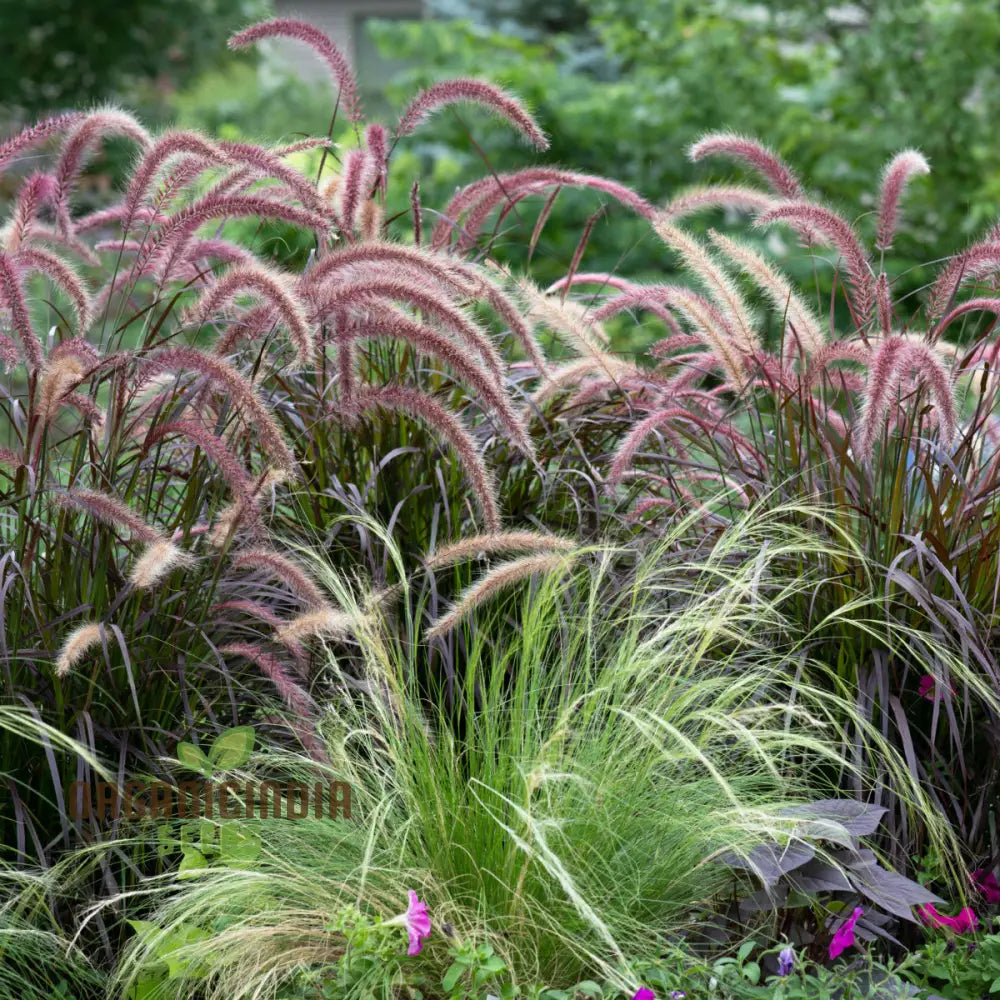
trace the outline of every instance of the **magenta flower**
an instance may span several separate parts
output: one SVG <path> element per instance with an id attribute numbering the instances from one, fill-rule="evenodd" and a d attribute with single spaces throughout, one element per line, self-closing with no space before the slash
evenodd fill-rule
<path id="1" fill-rule="evenodd" d="M 973 884 L 983 896 L 987 903 L 994 904 L 1000 902 L 1000 884 L 994 874 L 983 869 L 972 872 L 971 876 Z"/>
<path id="2" fill-rule="evenodd" d="M 642 987 L 633 995 L 632 1000 L 655 1000 L 655 996 L 652 990 L 645 987 Z"/>
<path id="3" fill-rule="evenodd" d="M 946 928 L 957 934 L 973 933 L 978 928 L 978 921 L 976 915 L 970 907 L 963 908 L 954 918 L 949 916 L 939 913 L 932 903 L 916 907 L 916 912 L 925 923 L 934 928 Z"/>
<path id="4" fill-rule="evenodd" d="M 842 924 L 834 934 L 829 946 L 829 959 L 835 959 L 844 951 L 855 944 L 854 926 L 864 911 L 862 907 L 856 907 L 849 918 Z"/>
<path id="5" fill-rule="evenodd" d="M 418 955 L 422 949 L 422 941 L 431 934 L 431 922 L 426 904 L 420 900 L 415 891 L 409 890 L 409 904 L 406 912 L 394 921 L 402 923 L 406 929 L 409 939 L 408 956 Z"/>
<path id="6" fill-rule="evenodd" d="M 918 690 L 919 695 L 926 700 L 931 701 L 935 700 L 936 681 L 934 677 L 930 675 L 922 675 L 920 679 Z M 951 692 L 957 694 L 957 690 L 954 684 L 950 684 Z"/>

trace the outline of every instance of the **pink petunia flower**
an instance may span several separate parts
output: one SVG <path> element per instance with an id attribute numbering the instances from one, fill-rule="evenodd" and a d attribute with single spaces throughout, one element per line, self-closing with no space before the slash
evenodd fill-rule
<path id="1" fill-rule="evenodd" d="M 413 956 L 419 954 L 422 948 L 422 941 L 431 934 L 431 922 L 426 904 L 420 900 L 415 891 L 409 889 L 409 903 L 406 913 L 402 915 L 401 921 L 406 928 L 409 940 L 408 955 Z"/>
<path id="2" fill-rule="evenodd" d="M 829 946 L 829 956 L 831 960 L 836 958 L 844 951 L 855 944 L 854 926 L 864 911 L 862 907 L 856 907 L 849 918 L 835 932 Z"/>
<path id="3" fill-rule="evenodd" d="M 633 995 L 632 1000 L 655 1000 L 655 996 L 653 991 L 645 987 L 642 987 Z"/>
<path id="4" fill-rule="evenodd" d="M 976 915 L 970 907 L 963 908 L 954 918 L 949 916 L 939 913 L 932 903 L 916 907 L 916 912 L 925 923 L 934 928 L 946 928 L 957 934 L 973 933 L 978 928 L 978 921 Z"/>
<path id="5" fill-rule="evenodd" d="M 922 675 L 920 679 L 918 690 L 918 694 L 927 701 L 935 701 L 935 691 L 937 682 L 933 676 L 929 675 Z M 957 690 L 954 683 L 950 683 L 950 688 L 953 694 L 957 694 Z"/>
<path id="6" fill-rule="evenodd" d="M 1000 902 L 1000 884 L 994 874 L 984 869 L 980 869 L 971 873 L 971 878 L 974 886 L 983 896 L 988 904 L 993 904 Z"/>

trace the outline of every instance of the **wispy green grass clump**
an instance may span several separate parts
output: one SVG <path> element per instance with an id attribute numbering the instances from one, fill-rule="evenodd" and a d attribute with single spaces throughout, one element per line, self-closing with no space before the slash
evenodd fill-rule
<path id="1" fill-rule="evenodd" d="M 384 987 L 425 974 L 425 995 L 434 996 L 453 940 L 488 942 L 521 984 L 571 985 L 588 976 L 630 984 L 629 959 L 659 954 L 669 940 L 694 940 L 733 883 L 722 853 L 744 854 L 766 839 L 793 842 L 802 831 L 783 808 L 831 794 L 846 774 L 865 792 L 866 753 L 877 750 L 881 777 L 918 812 L 948 857 L 955 857 L 946 832 L 899 760 L 859 721 L 858 759 L 844 760 L 841 719 L 852 714 L 850 702 L 808 657 L 812 637 L 797 634 L 783 610 L 825 581 L 788 571 L 806 551 L 819 566 L 839 552 L 801 524 L 806 511 L 789 508 L 746 516 L 723 533 L 700 566 L 676 557 L 676 544 L 692 526 L 678 519 L 658 548 L 639 558 L 627 550 L 586 549 L 565 553 L 559 566 L 476 603 L 457 624 L 465 650 L 457 678 L 427 671 L 421 588 L 403 587 L 396 617 L 383 617 L 331 572 L 325 581 L 355 625 L 357 646 L 332 645 L 328 659 L 333 695 L 324 727 L 330 774 L 352 785 L 351 820 L 264 823 L 262 855 L 250 865 L 218 865 L 161 881 L 150 919 L 166 933 L 193 926 L 215 931 L 184 949 L 197 976 L 177 980 L 178 996 L 265 997 L 303 968 L 332 965 L 343 952 L 343 941 L 330 924 L 345 905 L 388 918 L 404 909 L 409 888 L 429 902 L 434 930 L 421 955 L 378 970 Z M 148 941 L 133 949 L 121 972 L 125 981 L 143 974 L 156 954 Z M 308 780 L 316 765 L 276 754 L 260 765 Z M 876 628 L 859 602 L 829 627 Z"/>

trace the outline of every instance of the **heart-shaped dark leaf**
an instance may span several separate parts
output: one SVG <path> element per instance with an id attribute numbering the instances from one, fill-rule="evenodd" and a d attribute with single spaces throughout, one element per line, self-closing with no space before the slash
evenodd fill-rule
<path id="1" fill-rule="evenodd" d="M 811 860 L 815 854 L 815 850 L 807 844 L 793 843 L 783 847 L 776 843 L 765 843 L 754 848 L 746 855 L 738 855 L 730 851 L 719 859 L 731 867 L 752 872 L 758 876 L 766 887 L 773 885 L 784 875 Z"/>
<path id="2" fill-rule="evenodd" d="M 876 806 L 851 799 L 827 799 L 803 805 L 790 807 L 782 811 L 786 815 L 821 821 L 831 821 L 842 826 L 851 836 L 864 837 L 874 834 L 887 810 L 883 807 Z"/>
<path id="3" fill-rule="evenodd" d="M 887 870 L 878 865 L 864 868 L 863 876 L 859 873 L 855 880 L 858 890 L 884 910 L 904 920 L 916 922 L 912 910 L 915 905 L 944 902 L 925 887 L 916 882 L 896 873 Z"/>

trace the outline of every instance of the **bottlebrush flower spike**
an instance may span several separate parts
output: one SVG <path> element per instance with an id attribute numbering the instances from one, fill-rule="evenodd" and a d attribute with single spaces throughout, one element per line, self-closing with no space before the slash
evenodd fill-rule
<path id="1" fill-rule="evenodd" d="M 509 554 L 515 552 L 542 552 L 571 551 L 578 547 L 575 540 L 559 536 L 529 531 L 509 531 L 492 534 L 475 535 L 444 546 L 423 561 L 427 569 L 439 569 L 467 559 L 483 555 Z"/>
<path id="2" fill-rule="evenodd" d="M 359 208 L 371 195 L 378 176 L 377 165 L 367 150 L 358 149 L 350 151 L 345 158 L 337 192 L 337 213 L 341 231 L 345 233 L 353 233 L 357 228 Z"/>
<path id="3" fill-rule="evenodd" d="M 71 671 L 86 655 L 95 646 L 103 642 L 104 631 L 103 626 L 97 623 L 87 623 L 76 628 L 67 636 L 56 659 L 55 672 L 57 677 L 63 677 Z"/>
<path id="4" fill-rule="evenodd" d="M 304 569 L 291 559 L 271 549 L 259 548 L 241 551 L 233 559 L 231 564 L 233 569 L 238 570 L 262 571 L 272 578 L 280 580 L 296 598 L 312 609 L 325 607 L 329 604 L 322 592 Z"/>
<path id="5" fill-rule="evenodd" d="M 717 132 L 705 135 L 688 149 L 688 157 L 694 163 L 707 157 L 719 155 L 742 161 L 759 173 L 770 185 L 773 191 L 782 198 L 797 199 L 803 195 L 802 185 L 791 169 L 772 151 L 757 141 L 734 133 Z"/>
<path id="6" fill-rule="evenodd" d="M 18 250 L 27 237 L 32 227 L 37 221 L 38 210 L 44 205 L 54 203 L 57 190 L 55 178 L 51 174 L 36 172 L 25 179 L 19 188 L 11 220 L 5 234 L 5 250 L 12 254 Z"/>
<path id="7" fill-rule="evenodd" d="M 387 133 L 385 126 L 378 123 L 372 123 L 365 129 L 364 144 L 375 166 L 377 179 L 376 183 L 378 190 L 384 194 L 386 189 L 388 156 Z"/>
<path id="8" fill-rule="evenodd" d="M 904 150 L 890 160 L 884 171 L 879 202 L 876 247 L 880 250 L 888 250 L 892 245 L 898 222 L 899 204 L 905 189 L 912 177 L 929 174 L 930 168 L 924 156 L 915 150 Z"/>
<path id="9" fill-rule="evenodd" d="M 4 168 L 9 162 L 20 154 L 40 144 L 53 135 L 77 125 L 86 115 L 82 112 L 69 112 L 45 119 L 11 137 L 0 144 L 0 169 Z"/>
<path id="10" fill-rule="evenodd" d="M 848 282 L 852 293 L 852 302 L 858 323 L 864 325 L 871 317 L 875 299 L 874 279 L 869 260 L 854 229 L 848 222 L 831 210 L 807 201 L 793 201 L 776 207 L 758 216 L 755 225 L 763 227 L 779 222 L 786 222 L 805 232 L 822 234 L 840 253 L 846 265 Z"/>
<path id="11" fill-rule="evenodd" d="M 219 468 L 227 482 L 233 495 L 240 500 L 249 501 L 251 487 L 250 478 L 239 459 L 230 449 L 224 440 L 212 433 L 194 420 L 180 420 L 155 424 L 148 433 L 143 444 L 143 453 L 147 452 L 166 438 L 175 435 L 188 439 L 205 453 Z"/>
<path id="12" fill-rule="evenodd" d="M 932 286 L 928 300 L 928 314 L 932 320 L 938 319 L 947 309 L 951 308 L 954 297 L 964 283 L 975 280 L 1000 269 L 1000 241 L 991 235 L 984 241 L 977 242 L 953 257 L 944 267 Z"/>
<path id="13" fill-rule="evenodd" d="M 36 247 L 27 247 L 18 251 L 15 259 L 18 266 L 24 271 L 34 271 L 42 274 L 63 290 L 72 304 L 78 332 L 82 333 L 89 327 L 91 316 L 91 308 L 90 297 L 80 276 L 74 268 L 60 257 L 46 250 Z"/>
<path id="14" fill-rule="evenodd" d="M 492 532 L 500 531 L 500 518 L 495 487 L 472 438 L 459 421 L 437 401 L 418 390 L 396 385 L 388 385 L 379 388 L 367 387 L 359 392 L 357 400 L 358 413 L 377 408 L 399 413 L 406 413 L 422 422 L 449 442 L 461 461 L 488 530 Z"/>
<path id="15" fill-rule="evenodd" d="M 315 704 L 308 694 L 287 672 L 277 657 L 258 646 L 250 643 L 235 643 L 220 648 L 224 655 L 242 657 L 255 664 L 268 679 L 272 682 L 288 708 L 300 718 L 309 718 L 314 714 Z"/>
<path id="16" fill-rule="evenodd" d="M 147 131 L 132 115 L 117 108 L 109 107 L 86 114 L 73 127 L 65 139 L 54 173 L 56 185 L 54 203 L 60 226 L 64 231 L 71 231 L 69 204 L 70 192 L 82 169 L 90 149 L 103 137 L 115 135 L 131 139 L 143 148 L 149 147 L 152 141 Z"/>
<path id="17" fill-rule="evenodd" d="M 755 214 L 769 209 L 778 204 L 778 199 L 752 188 L 739 185 L 708 185 L 693 187 L 681 192 L 669 201 L 664 208 L 664 214 L 674 222 L 703 210 L 725 208 Z"/>
<path id="18" fill-rule="evenodd" d="M 719 308 L 729 324 L 736 346 L 747 356 L 756 355 L 760 350 L 760 343 L 754 328 L 754 321 L 749 309 L 736 286 L 715 259 L 700 242 L 678 227 L 661 214 L 654 221 L 654 229 L 664 242 L 678 253 L 685 268 L 696 277 Z"/>
<path id="19" fill-rule="evenodd" d="M 132 537 L 146 545 L 150 545 L 162 540 L 162 535 L 157 529 L 149 525 L 116 497 L 108 493 L 82 488 L 72 488 L 61 494 L 57 495 L 56 502 L 62 506 L 75 508 L 84 512 L 96 520 L 109 526 L 127 530 Z"/>
<path id="20" fill-rule="evenodd" d="M 912 371 L 927 382 L 936 407 L 943 443 L 947 447 L 953 443 L 957 427 L 957 416 L 952 378 L 945 369 L 939 356 L 927 345 L 908 341 L 901 337 L 893 337 L 885 340 L 876 351 L 872 361 L 866 386 L 858 454 L 862 460 L 870 459 L 875 439 L 885 425 L 892 392 L 896 390 L 901 379 Z"/>
<path id="21" fill-rule="evenodd" d="M 187 369 L 204 376 L 227 390 L 266 452 L 281 469 L 292 470 L 295 466 L 295 460 L 275 420 L 258 397 L 251 383 L 234 368 L 222 359 L 189 347 L 168 347 L 142 359 L 136 391 L 158 376 Z"/>
<path id="22" fill-rule="evenodd" d="M 471 102 L 482 105 L 510 123 L 538 150 L 546 150 L 549 146 L 548 140 L 520 102 L 503 90 L 491 84 L 473 79 L 454 79 L 438 83 L 419 93 L 406 109 L 400 118 L 396 130 L 396 137 L 403 137 L 410 134 L 437 109 L 450 104 Z"/>
<path id="23" fill-rule="evenodd" d="M 0 253 L 0 303 L 11 312 L 11 325 L 20 342 L 24 356 L 30 371 L 37 371 L 43 364 L 41 347 L 36 334 L 31 324 L 30 316 L 20 281 L 20 277 L 16 266 L 8 255 Z"/>
<path id="24" fill-rule="evenodd" d="M 314 184 L 297 170 L 282 162 L 281 158 L 262 146 L 243 142 L 223 141 L 219 143 L 220 149 L 231 162 L 245 166 L 259 177 L 280 180 L 305 208 L 319 215 L 323 215 L 327 209 Z"/>
<path id="25" fill-rule="evenodd" d="M 890 336 L 892 329 L 892 315 L 891 298 L 889 288 L 888 278 L 885 272 L 880 272 L 876 282 L 876 299 L 880 330 L 884 336 Z"/>
<path id="26" fill-rule="evenodd" d="M 544 553 L 528 556 L 498 565 L 465 590 L 450 610 L 433 622 L 426 634 L 428 640 L 439 637 L 452 630 L 474 610 L 501 591 L 515 584 L 536 576 L 566 570 L 572 561 L 566 554 Z"/>
<path id="27" fill-rule="evenodd" d="M 342 639 L 351 633 L 356 626 L 356 619 L 349 613 L 330 607 L 324 607 L 297 617 L 278 626 L 276 630 L 276 639 L 283 644 L 296 643 L 309 638 Z"/>
<path id="28" fill-rule="evenodd" d="M 357 81 L 348 61 L 329 37 L 312 25 L 300 20 L 279 18 L 255 24 L 231 36 L 228 43 L 230 49 L 239 50 L 266 38 L 282 37 L 296 40 L 311 47 L 326 64 L 338 93 L 339 101 L 352 124 L 359 122 L 362 117 Z"/>
<path id="29" fill-rule="evenodd" d="M 7 335 L 0 333 L 0 362 L 8 372 L 15 367 L 19 361 L 20 357 L 16 344 Z"/>
<path id="30" fill-rule="evenodd" d="M 208 321 L 211 315 L 224 308 L 241 292 L 249 293 L 262 303 L 271 306 L 284 323 L 295 349 L 296 363 L 301 366 L 311 365 L 315 361 L 316 339 L 308 320 L 304 306 L 298 299 L 291 277 L 261 263 L 245 263 L 230 268 L 209 287 L 185 315 L 183 323 L 198 326 Z"/>
<path id="31" fill-rule="evenodd" d="M 473 183 L 459 191 L 446 208 L 432 235 L 431 244 L 435 249 L 447 245 L 454 229 L 458 228 L 461 216 L 474 208 L 475 216 L 464 227 L 463 242 L 468 243 L 475 240 L 482 222 L 499 203 L 511 201 L 528 193 L 538 193 L 549 187 L 569 187 L 590 189 L 608 195 L 646 219 L 651 219 L 656 211 L 653 205 L 627 187 L 601 177 L 548 167 L 534 167 L 519 171 L 489 176 Z"/>
<path id="32" fill-rule="evenodd" d="M 176 546 L 173 542 L 166 539 L 161 539 L 149 545 L 135 563 L 129 579 L 132 585 L 137 589 L 147 589 L 157 584 L 174 569 L 179 567 L 190 568 L 195 562 L 193 557 Z"/>
<path id="33" fill-rule="evenodd" d="M 669 407 L 640 420 L 625 437 L 619 446 L 608 473 L 608 485 L 613 486 L 619 482 L 630 468 L 639 449 L 648 437 L 657 430 L 664 434 L 682 458 L 686 453 L 683 443 L 677 433 L 670 425 L 672 421 L 685 420 L 693 421 L 702 426 L 710 437 L 711 429 L 703 424 L 687 407 Z"/>
<path id="34" fill-rule="evenodd" d="M 708 235 L 711 242 L 757 284 L 770 300 L 775 310 L 791 327 L 807 357 L 822 349 L 826 341 L 820 322 L 811 309 L 793 288 L 790 282 L 757 252 L 744 244 L 711 230 Z"/>

